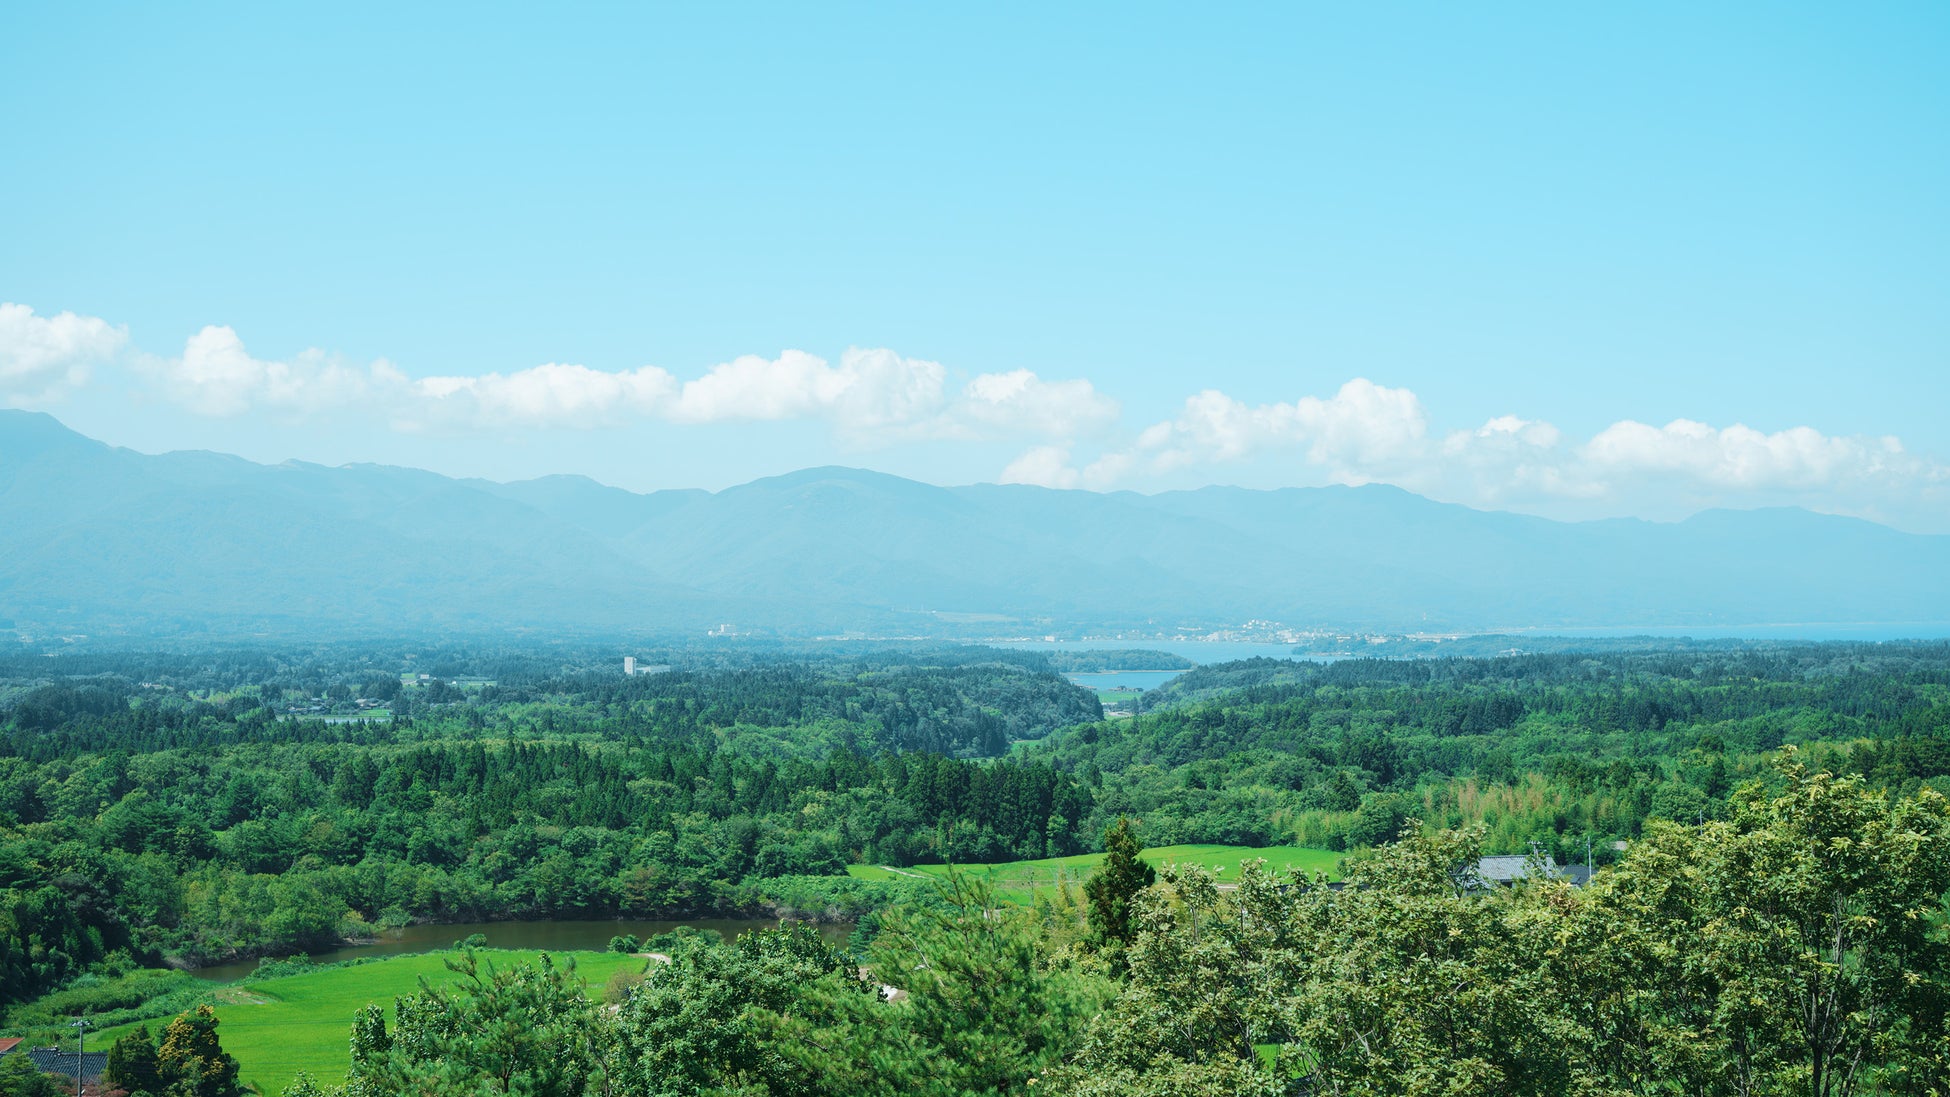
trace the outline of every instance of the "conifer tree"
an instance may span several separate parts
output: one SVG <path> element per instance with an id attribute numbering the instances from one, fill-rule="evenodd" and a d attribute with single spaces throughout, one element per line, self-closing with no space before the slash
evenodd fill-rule
<path id="1" fill-rule="evenodd" d="M 1135 936 L 1132 905 L 1135 896 L 1156 881 L 1156 871 L 1138 858 L 1143 847 L 1135 835 L 1132 819 L 1122 817 L 1105 832 L 1106 855 L 1097 872 L 1086 882 L 1085 889 L 1089 904 L 1092 933 L 1099 944 L 1119 948 L 1130 945 Z"/>

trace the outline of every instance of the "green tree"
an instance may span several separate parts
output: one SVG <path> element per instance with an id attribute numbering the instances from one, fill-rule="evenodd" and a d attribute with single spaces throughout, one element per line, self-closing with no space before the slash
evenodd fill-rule
<path id="1" fill-rule="evenodd" d="M 330 1097 L 330 1095 L 342 1091 L 328 1091 L 325 1087 L 321 1087 L 309 1072 L 300 1071 L 280 1093 L 280 1097 Z"/>
<path id="2" fill-rule="evenodd" d="M 1571 889 L 1560 881 L 1486 890 L 1470 871 L 1480 852 L 1481 831 L 1432 831 L 1411 821 L 1395 843 L 1355 866 L 1342 890 L 1311 887 L 1295 893 L 1291 918 L 1293 964 L 1284 970 L 1280 1069 L 1308 1077 L 1316 1092 L 1327 1094 L 1551 1095 L 1611 1092 L 1603 1080 L 1582 1069 L 1586 1030 L 1573 1023 L 1563 1008 L 1576 1005 L 1554 991 L 1558 976 L 1540 950 L 1553 939 L 1537 912 L 1552 912 Z"/>
<path id="3" fill-rule="evenodd" d="M 158 1052 L 154 1039 L 145 1025 L 117 1039 L 111 1046 L 107 1055 L 104 1077 L 109 1084 L 127 1091 L 153 1093 L 163 1088 L 160 1078 Z"/>
<path id="4" fill-rule="evenodd" d="M 854 974 L 854 964 L 829 946 L 814 927 L 801 923 L 782 928 L 750 931 L 724 947 L 700 945 L 683 950 L 669 966 L 653 962 L 647 978 L 630 992 L 615 1020 L 608 1067 L 609 1080 L 622 1091 L 647 1097 L 689 1097 L 694 1094 L 739 1091 L 779 1094 L 816 1092 L 816 1085 L 767 1043 L 760 1013 L 791 1011 L 805 987 L 824 976 L 834 976 L 857 995 L 871 988 Z"/>
<path id="5" fill-rule="evenodd" d="M 1282 1031 L 1276 1008 L 1290 990 L 1295 953 L 1290 935 L 1291 905 L 1259 861 L 1244 864 L 1237 889 L 1220 893 L 1211 874 L 1198 867 L 1166 866 L 1158 883 L 1137 897 L 1133 914 L 1134 944 L 1126 956 L 1129 972 L 1116 1001 L 1093 1019 L 1074 1057 L 1047 1079 L 1052 1092 L 1102 1097 L 1190 1094 L 1272 1095 L 1283 1091 L 1272 1075 L 1260 1069 L 1256 1045 L 1278 1040 Z"/>
<path id="6" fill-rule="evenodd" d="M 890 910 L 870 947 L 866 965 L 873 979 L 890 989 L 890 995 L 859 993 L 857 983 L 842 975 L 827 975 L 807 990 L 790 1014 L 769 1014 L 767 1043 L 817 1085 L 807 1093 L 888 1097 L 941 1097 L 1018 1092 L 1073 1050 L 1088 1020 L 1109 998 L 1115 986 L 1105 975 L 1056 963 L 1043 950 L 1046 934 L 1033 912 L 998 904 L 987 886 L 955 872 L 931 901 Z"/>
<path id="7" fill-rule="evenodd" d="M 42 1073 L 35 1068 L 26 1054 L 17 1052 L 0 1056 L 0 1097 L 63 1097 L 71 1090 L 65 1087 L 53 1076 Z"/>
<path id="8" fill-rule="evenodd" d="M 1257 862 L 1244 865 L 1237 888 L 1223 893 L 1202 869 L 1174 866 L 1138 901 L 1139 934 L 1128 955 L 1129 975 L 1117 1001 L 1096 1018 L 1076 1059 L 1052 1078 L 1052 1092 L 1104 1097 L 1116 1094 L 1281 1094 L 1300 1078 L 1309 1093 L 1329 1095 L 1548 1095 L 1605 1092 L 1577 1070 L 1577 1031 L 1552 1010 L 1551 973 L 1535 961 L 1536 934 L 1516 915 L 1542 903 L 1543 889 L 1523 888 L 1491 893 L 1472 886 L 1463 870 L 1476 858 L 1478 834 L 1425 831 L 1413 823 L 1398 841 L 1355 867 L 1344 890 L 1306 879 L 1275 880 Z"/>
<path id="9" fill-rule="evenodd" d="M 176 1097 L 239 1097 L 244 1091 L 238 1082 L 238 1062 L 222 1049 L 216 1032 L 219 1021 L 210 1005 L 199 1005 L 192 1011 L 179 1015 L 165 1028 L 157 1056 L 156 1073 L 166 1092 Z"/>
<path id="10" fill-rule="evenodd" d="M 1105 859 L 1085 884 L 1093 933 L 1098 942 L 1116 948 L 1130 945 L 1135 934 L 1132 922 L 1132 904 L 1137 895 L 1156 881 L 1156 870 L 1138 858 L 1143 848 L 1135 834 L 1132 819 L 1121 817 L 1104 833 Z"/>
<path id="11" fill-rule="evenodd" d="M 435 988 L 422 978 L 420 992 L 395 1000 L 395 1027 L 388 1033 L 382 1012 L 371 1006 L 355 1018 L 347 1093 L 353 1097 L 404 1094 L 452 1095 L 509 1092 L 527 1097 L 580 1097 L 600 1070 L 596 1045 L 597 1015 L 571 962 L 559 969 L 545 953 L 536 964 L 519 963 L 500 970 L 471 950 L 446 965 L 460 977 L 455 988 Z"/>
<path id="12" fill-rule="evenodd" d="M 1950 951 L 1941 922 L 1943 894 L 1950 886 L 1950 802 L 1929 787 L 1903 798 L 1869 788 L 1862 779 L 1809 771 L 1788 751 L 1777 787 L 1753 783 L 1734 795 L 1732 818 L 1699 826 L 1654 825 L 1602 885 L 1600 918 L 1644 937 L 1633 967 L 1655 994 L 1636 1003 L 1625 1026 L 1647 1057 L 1684 1070 L 1688 1085 L 1702 1092 L 1801 1094 L 1840 1097 L 1859 1092 L 1950 1093 L 1946 1016 L 1950 1016 Z"/>

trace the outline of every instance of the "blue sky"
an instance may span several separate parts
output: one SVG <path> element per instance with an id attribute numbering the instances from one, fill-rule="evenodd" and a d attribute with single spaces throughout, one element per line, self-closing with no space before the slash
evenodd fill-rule
<path id="1" fill-rule="evenodd" d="M 1819 5 L 1083 7 L 514 7 L 52 6 L 13 10 L 1 46 L 0 403 L 48 410 L 83 432 L 138 449 L 212 448 L 265 460 L 380 461 L 504 479 L 572 471 L 633 489 L 725 485 L 813 464 L 850 463 L 943 483 L 1006 479 L 1104 489 L 1386 481 L 1459 502 L 1567 517 L 1677 517 L 1706 506 L 1800 505 L 1950 533 L 1950 6 Z"/>

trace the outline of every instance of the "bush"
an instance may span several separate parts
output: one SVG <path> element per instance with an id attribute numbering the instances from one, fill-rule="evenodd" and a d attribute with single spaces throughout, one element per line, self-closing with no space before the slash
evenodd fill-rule
<path id="1" fill-rule="evenodd" d="M 289 957 L 261 959 L 257 967 L 244 977 L 244 981 L 258 981 L 308 973 L 317 970 L 319 966 L 308 956 L 301 954 Z"/>
<path id="2" fill-rule="evenodd" d="M 194 999 L 210 988 L 208 984 L 184 972 L 150 969 L 108 980 L 86 975 L 66 988 L 18 1007 L 8 1019 L 11 1026 L 21 1029 L 63 1027 L 74 1016 L 86 1016 L 100 1029 L 135 1021 L 172 1015 L 190 1006 Z"/>
<path id="3" fill-rule="evenodd" d="M 612 973 L 606 984 L 603 997 L 604 1003 L 614 1005 L 626 1001 L 633 990 L 647 980 L 647 971 L 632 971 L 628 969 L 620 969 Z"/>
<path id="4" fill-rule="evenodd" d="M 27 1056 L 22 1053 L 0 1056 L 0 1095 L 7 1097 L 63 1097 L 67 1090 L 50 1075 L 45 1075 L 35 1070 Z"/>

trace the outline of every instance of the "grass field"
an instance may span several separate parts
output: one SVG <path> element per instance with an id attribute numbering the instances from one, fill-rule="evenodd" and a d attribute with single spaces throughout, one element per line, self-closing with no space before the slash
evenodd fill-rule
<path id="1" fill-rule="evenodd" d="M 239 1060 L 243 1083 L 274 1097 L 301 1071 L 309 1072 L 325 1085 L 342 1082 L 349 1063 L 349 1036 L 353 1015 L 369 1002 L 390 1006 L 395 997 L 417 991 L 421 975 L 437 986 L 457 977 L 445 968 L 445 960 L 456 954 L 444 951 L 331 968 L 285 978 L 213 988 L 222 1046 Z M 551 954 L 557 964 L 573 959 L 593 998 L 600 998 L 609 975 L 621 968 L 641 969 L 647 960 L 613 953 L 576 952 Z M 483 949 L 481 957 L 501 968 L 538 957 L 536 951 Z M 88 1047 L 106 1049 L 112 1040 L 135 1027 L 131 1025 L 88 1034 Z M 152 1034 L 159 1036 L 166 1020 L 148 1022 Z"/>
<path id="2" fill-rule="evenodd" d="M 1144 849 L 1140 858 L 1156 867 L 1168 863 L 1193 863 L 1213 870 L 1222 884 L 1238 877 L 1240 862 L 1254 858 L 1265 858 L 1268 869 L 1278 874 L 1294 866 L 1310 874 L 1325 873 L 1331 878 L 1339 878 L 1338 866 L 1344 855 L 1330 851 L 1293 846 L 1255 847 L 1215 845 L 1181 845 Z M 1102 861 L 1104 854 L 1097 853 L 986 865 L 955 865 L 956 870 L 987 880 L 1003 899 L 1027 903 L 1035 892 L 1051 889 L 1063 882 L 1078 886 Z M 947 865 L 924 865 L 901 869 L 852 864 L 848 872 L 857 878 L 882 880 L 923 877 L 943 877 L 950 871 Z"/>
<path id="3" fill-rule="evenodd" d="M 441 951 L 323 969 L 283 978 L 213 987 L 209 996 L 218 1011 L 220 1043 L 239 1060 L 243 1082 L 270 1097 L 277 1095 L 301 1070 L 327 1084 L 339 1083 L 349 1064 L 349 1033 L 353 1014 L 370 1002 L 389 1006 L 394 998 L 417 991 L 422 975 L 437 986 L 456 978 L 444 965 L 454 952 Z M 1291 846 L 1261 848 L 1214 845 L 1183 845 L 1146 849 L 1141 856 L 1150 864 L 1194 863 L 1216 871 L 1221 882 L 1237 877 L 1241 860 L 1263 857 L 1275 872 L 1294 867 L 1335 876 L 1342 854 Z M 956 866 L 960 871 L 987 879 L 1004 899 L 1021 902 L 1064 881 L 1078 886 L 1103 859 L 1102 853 L 999 864 Z M 599 996 L 610 975 L 622 968 L 641 969 L 644 959 L 611 953 L 582 951 L 551 954 L 559 964 L 573 958 L 593 997 Z M 935 864 L 904 869 L 854 865 L 849 873 L 863 879 L 941 878 L 950 870 Z M 537 958 L 538 951 L 483 949 L 482 957 L 501 967 Z M 89 1047 L 103 1049 L 135 1025 L 89 1032 Z M 157 1036 L 168 1019 L 146 1022 Z"/>

